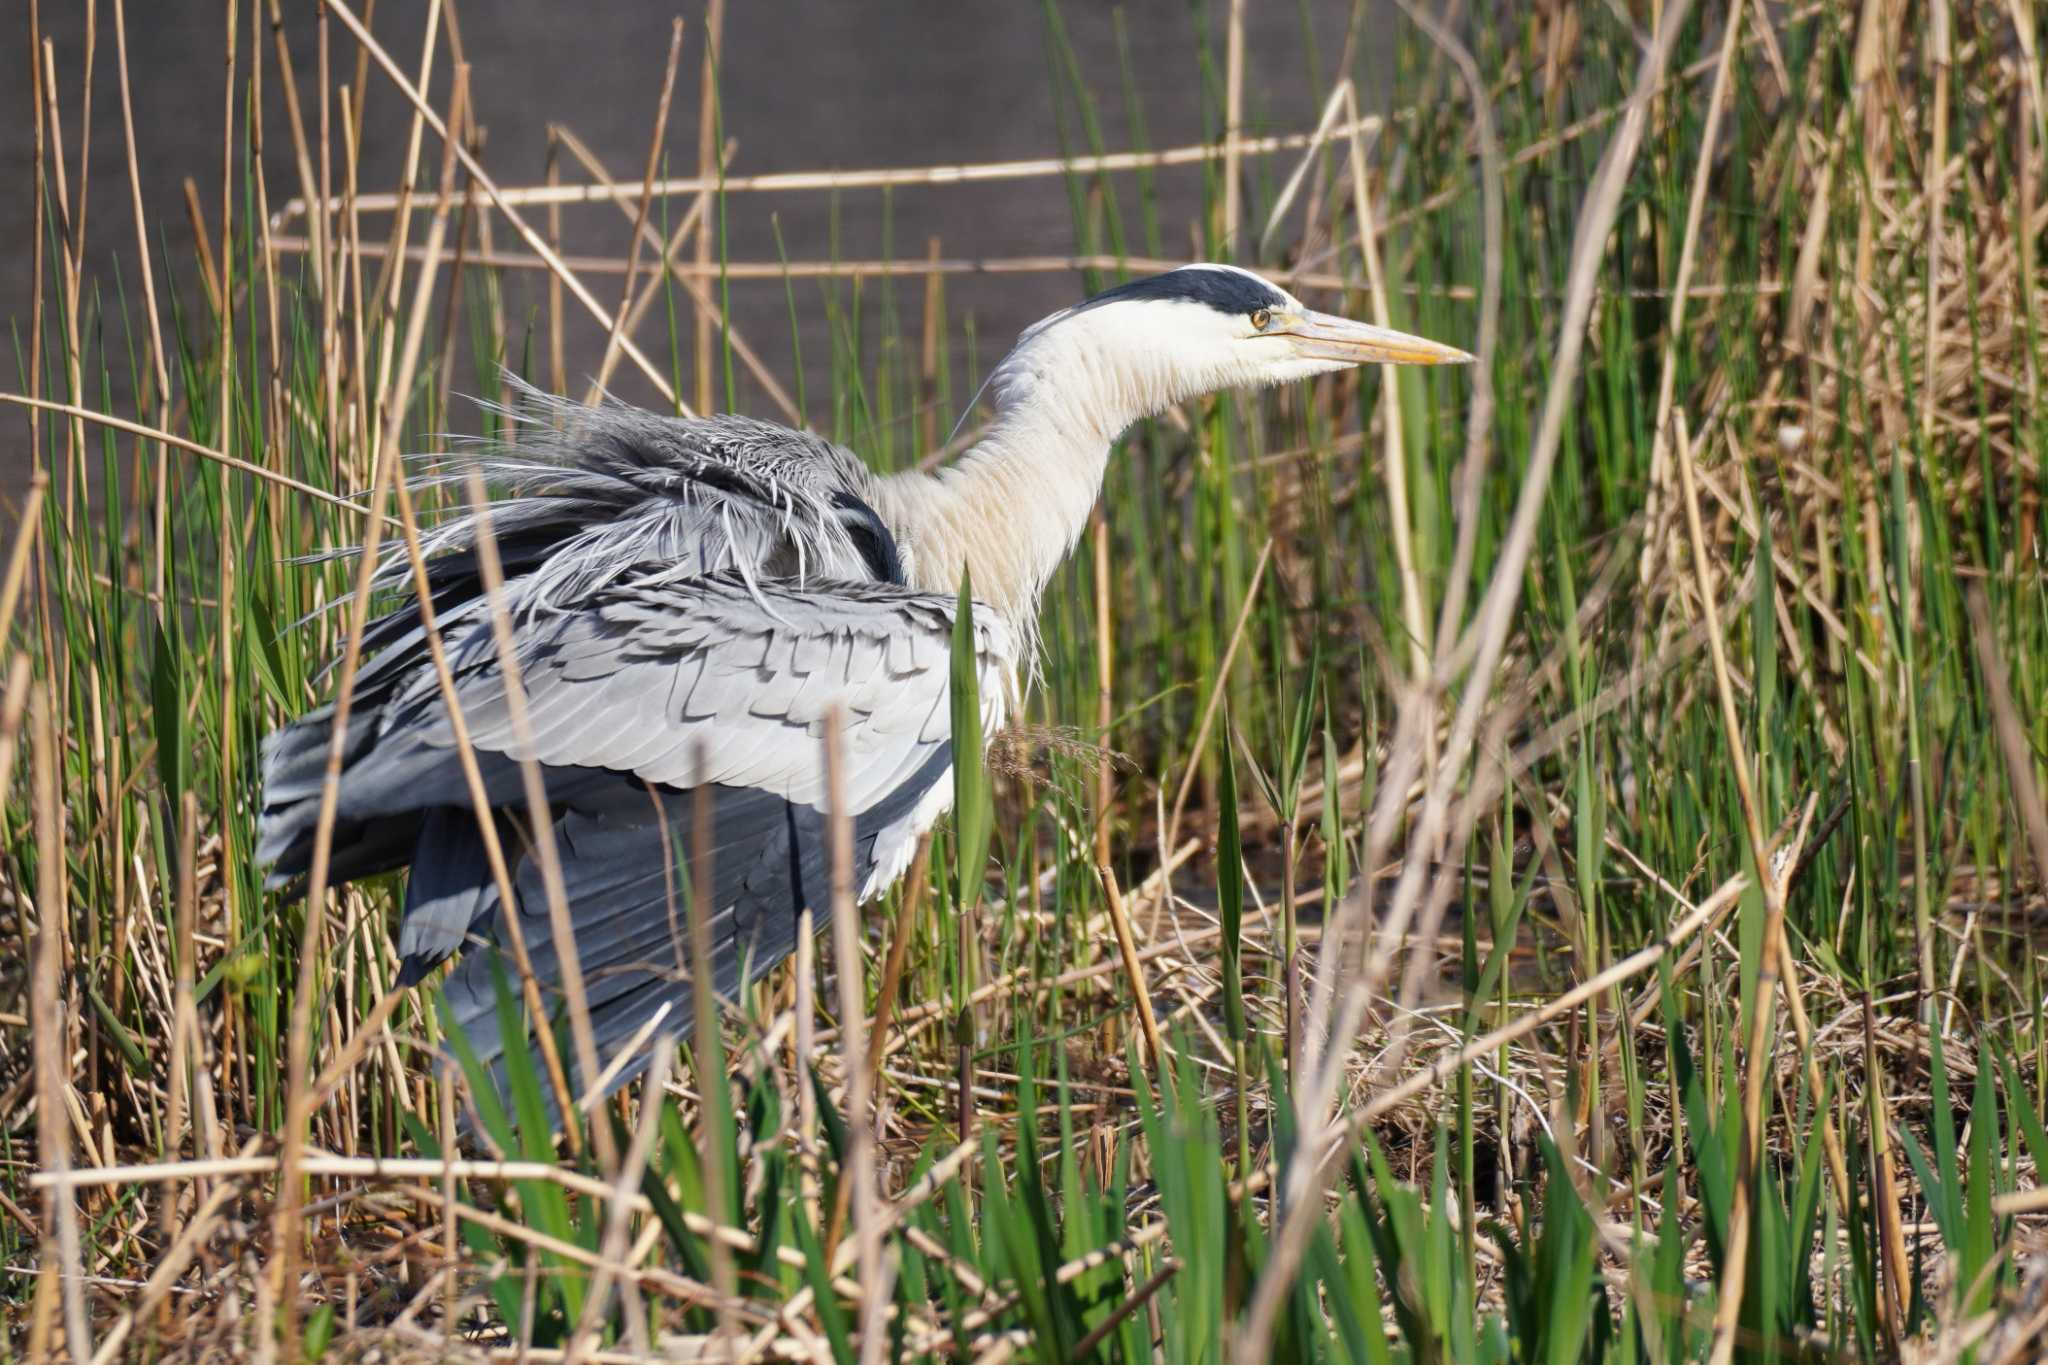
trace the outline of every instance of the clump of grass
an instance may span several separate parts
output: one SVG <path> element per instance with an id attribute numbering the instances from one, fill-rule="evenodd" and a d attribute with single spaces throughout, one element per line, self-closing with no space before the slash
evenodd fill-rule
<path id="1" fill-rule="evenodd" d="M 1132 432 L 1113 468 L 1100 527 L 1046 599 L 1043 678 L 1024 731 L 958 773 L 961 807 L 903 885 L 825 953 L 763 982 L 651 1083 L 550 1133 L 551 1078 L 515 1048 L 501 1096 L 424 992 L 393 992 L 389 884 L 286 903 L 251 864 L 259 736 L 316 699 L 349 631 L 350 570 L 321 554 L 434 514 L 395 495 L 390 456 L 492 415 L 447 410 L 454 371 L 560 376 L 565 313 L 597 316 L 612 382 L 701 403 L 748 371 L 770 411 L 802 413 L 886 465 L 933 458 L 986 356 L 939 244 L 902 261 L 797 260 L 743 226 L 752 183 L 707 133 L 690 184 L 661 180 L 662 137 L 624 189 L 564 130 L 557 142 L 634 224 L 616 291 L 567 245 L 603 204 L 542 216 L 543 189 L 490 183 L 432 23 L 424 81 L 333 0 L 315 109 L 280 100 L 306 56 L 252 23 L 230 39 L 222 190 L 196 254 L 166 247 L 115 282 L 80 277 L 86 213 L 130 213 L 140 243 L 175 237 L 79 159 L 37 65 L 37 309 L 20 326 L 19 408 L 38 469 L 1 576 L 4 925 L 23 949 L 3 968 L 6 1312 L 25 1355 L 305 1351 L 1209 1360 L 2031 1358 L 2042 1350 L 2043 946 L 2048 595 L 2041 552 L 2040 38 L 2027 7 L 1929 10 L 1921 31 L 1866 30 L 1879 11 L 1822 3 L 1758 29 L 1753 14 L 1666 4 L 1653 34 L 1604 7 L 1402 30 L 1390 116 L 1361 120 L 1350 90 L 1371 34 L 1348 31 L 1317 137 L 1262 130 L 1232 9 L 1190 36 L 1221 148 L 1151 151 L 1135 84 L 1120 94 L 1140 146 L 1113 148 L 1056 6 L 1046 28 L 1076 240 L 1048 244 L 1047 307 L 1162 253 L 1161 181 L 1203 176 L 1202 249 L 1272 269 L 1333 307 L 1479 346 L 1476 372 L 1353 374 L 1260 402 L 1221 397 Z M 772 349 L 733 325 L 731 292 L 757 287 L 831 319 L 831 392 L 781 397 Z M 423 133 L 396 199 L 356 181 L 363 99 L 399 99 Z M 927 167 L 846 184 L 822 172 L 779 188 L 855 195 L 958 176 Z M 298 183 L 266 184 L 252 145 L 290 140 Z M 140 349 L 110 355 L 98 320 L 117 313 Z"/>

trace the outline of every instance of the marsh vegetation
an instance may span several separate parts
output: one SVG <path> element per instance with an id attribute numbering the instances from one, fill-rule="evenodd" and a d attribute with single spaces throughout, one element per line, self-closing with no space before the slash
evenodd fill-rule
<path id="1" fill-rule="evenodd" d="M 739 387 L 887 469 L 941 457 L 1001 347 L 948 297 L 971 242 L 881 261 L 795 258 L 724 230 L 747 169 L 665 138 L 672 100 L 716 106 L 700 15 L 691 13 L 649 108 L 648 158 L 614 174 L 565 148 L 558 180 L 587 202 L 490 179 L 443 27 L 417 55 L 387 52 L 367 7 L 327 0 L 317 53 L 275 40 L 260 6 L 227 6 L 221 181 L 196 192 L 201 237 L 145 220 L 116 278 L 80 277 L 86 215 L 140 215 L 136 164 L 81 164 L 67 74 L 37 66 L 35 240 L 6 246 L 36 278 L 5 417 L 36 464 L 3 560 L 0 1257 L 14 1353 L 579 1357 L 1329 1360 L 2035 1359 L 2044 1348 L 2048 1049 L 2048 580 L 2043 577 L 2042 31 L 2030 1 L 1505 6 L 1439 29 L 1432 6 L 1295 57 L 1328 96 L 1319 127 L 1247 131 L 1242 44 L 1222 3 L 1184 19 L 1215 136 L 1200 147 L 1105 146 L 1100 113 L 1136 95 L 1081 84 L 1057 4 L 1045 7 L 1045 61 L 1067 141 L 1040 164 L 813 174 L 775 188 L 843 197 L 1005 175 L 1069 197 L 1072 236 L 995 268 L 1038 273 L 1048 308 L 1189 255 L 1254 264 L 1321 306 L 1467 346 L 1476 367 L 1359 373 L 1185 406 L 1124 439 L 1096 524 L 1048 596 L 1030 713 L 963 771 L 963 804 L 903 886 L 728 1008 L 651 1080 L 549 1132 L 545 1076 L 514 1059 L 507 1095 L 480 1084 L 425 989 L 395 992 L 390 878 L 292 902 L 253 863 L 260 737 L 321 699 L 358 616 L 348 545 L 416 536 L 462 489 L 405 490 L 397 456 L 496 431 L 499 370 L 581 398 L 593 379 L 672 411 L 728 407 Z M 783 290 L 789 313 L 828 319 L 831 386 L 725 323 L 736 288 Z M 419 139 L 400 186 L 357 184 L 352 136 L 364 97 L 406 102 Z M 1385 113 L 1362 111 L 1349 78 L 1367 43 L 1399 51 Z M 593 375 L 569 374 L 556 338 L 572 314 L 612 337 Z M 1196 221 L 1163 221 L 1156 187 L 1170 176 L 1203 186 Z M 630 218 L 628 255 L 581 252 L 579 230 Z M 266 183 L 253 144 L 293 145 L 294 181 Z M 545 305 L 508 308 L 508 281 L 532 277 Z"/>

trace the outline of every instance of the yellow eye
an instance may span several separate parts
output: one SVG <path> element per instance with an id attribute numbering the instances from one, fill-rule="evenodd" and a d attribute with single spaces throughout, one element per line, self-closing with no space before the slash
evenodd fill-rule
<path id="1" fill-rule="evenodd" d="M 1270 309 L 1261 307 L 1253 311 L 1250 315 L 1250 320 L 1255 329 L 1263 331 L 1271 324 L 1272 316 Z"/>

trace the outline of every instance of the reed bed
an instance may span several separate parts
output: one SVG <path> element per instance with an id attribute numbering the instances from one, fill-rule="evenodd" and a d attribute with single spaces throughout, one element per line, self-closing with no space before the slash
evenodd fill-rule
<path id="1" fill-rule="evenodd" d="M 1046 59 L 1069 142 L 1034 161 L 753 177 L 705 120 L 691 176 L 666 136 L 673 99 L 715 110 L 719 4 L 683 16 L 637 167 L 606 169 L 564 128 L 547 184 L 491 180 L 448 0 L 432 0 L 422 52 L 388 51 L 366 6 L 326 0 L 315 52 L 292 51 L 270 3 L 224 6 L 222 180 L 187 188 L 189 226 L 143 218 L 122 0 L 110 0 L 127 162 L 87 164 L 91 109 L 33 29 L 36 232 L 8 420 L 36 462 L 1 568 L 0 835 L 0 1253 L 11 1356 L 73 1358 L 1233 1360 L 2034 1360 L 2047 1351 L 2048 1086 L 2048 581 L 2043 578 L 2042 29 L 2030 0 L 1546 6 L 1448 22 L 1420 1 L 1302 61 L 1331 80 L 1318 127 L 1271 131 L 1247 119 L 1241 0 L 1184 19 L 1215 136 L 1197 147 L 1105 146 L 1101 108 L 1137 96 L 1083 85 L 1057 4 L 1046 7 Z M 260 736 L 325 695 L 368 606 L 343 546 L 413 538 L 444 495 L 407 492 L 396 457 L 499 420 L 458 396 L 507 370 L 566 392 L 565 329 L 605 336 L 602 383 L 686 413 L 748 394 L 892 467 L 940 458 L 992 352 L 947 282 L 978 273 L 1037 273 L 1051 307 L 1184 251 L 1263 267 L 1323 304 L 1475 349 L 1469 371 L 1356 373 L 1271 396 L 1199 402 L 1130 433 L 1092 533 L 1046 599 L 1042 674 L 1026 718 L 959 773 L 961 803 L 903 885 L 721 1011 L 645 1083 L 549 1132 L 543 1075 L 516 1053 L 506 1096 L 484 1083 L 427 988 L 395 992 L 390 879 L 283 900 L 252 863 Z M 899 259 L 789 259 L 778 241 L 728 241 L 726 196 L 964 185 L 1002 178 L 1070 196 L 1073 238 L 1013 259 L 951 241 Z M 830 321 L 830 392 L 806 392 L 804 357 L 733 326 L 733 292 L 769 288 Z M 403 181 L 360 184 L 357 132 L 371 98 L 414 119 Z M 137 253 L 113 281 L 83 277 L 87 214 L 132 217 Z M 1367 43 L 1398 49 L 1388 110 L 1363 112 L 1352 79 Z M 1165 177 L 1199 178 L 1201 217 L 1162 222 Z M 255 147 L 291 145 L 293 183 L 267 184 Z M 981 752 L 976 721 L 956 676 L 956 752 Z"/>

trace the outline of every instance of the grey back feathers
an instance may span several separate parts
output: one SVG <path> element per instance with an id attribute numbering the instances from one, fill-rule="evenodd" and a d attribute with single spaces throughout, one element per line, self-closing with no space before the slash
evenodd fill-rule
<path id="1" fill-rule="evenodd" d="M 332 866 L 335 881 L 411 867 L 399 945 L 407 983 L 468 944 L 445 997 L 482 1061 L 496 1066 L 519 1041 L 498 1036 L 496 947 L 506 914 L 517 914 L 548 1009 L 557 1010 L 560 961 L 532 848 L 535 816 L 524 800 L 521 763 L 540 763 L 571 916 L 600 1049 L 633 1048 L 609 1078 L 614 1087 L 638 1072 L 655 1033 L 686 1034 L 693 1016 L 680 909 L 692 790 L 708 786 L 714 798 L 713 880 L 714 988 L 727 995 L 791 951 L 801 910 L 828 911 L 822 742 L 828 714 L 844 714 L 848 812 L 854 822 L 859 893 L 872 896 L 893 881 L 950 797 L 949 661 L 955 599 L 905 588 L 897 540 L 869 504 L 874 478 L 852 453 L 813 436 L 742 418 L 668 419 L 613 405 L 591 409 L 530 393 L 512 419 L 513 445 L 469 456 L 496 487 L 487 518 L 501 557 L 529 728 L 516 726 L 477 555 L 484 519 L 466 510 L 427 533 L 429 592 L 518 904 L 502 906 L 404 559 L 386 558 L 377 580 L 408 595 L 367 631 L 336 803 Z M 259 852 L 276 886 L 296 886 L 310 869 L 334 709 L 322 706 L 267 739 Z M 999 724 L 1019 642 L 996 612 L 977 612 L 975 643 L 987 729 Z M 422 483 L 463 477 L 443 466 Z"/>
<path id="2" fill-rule="evenodd" d="M 636 566 L 659 563 L 678 579 L 732 569 L 749 578 L 848 580 L 872 577 L 871 548 L 861 542 L 880 522 L 854 514 L 867 504 L 874 476 L 854 453 L 812 434 L 744 417 L 667 418 L 612 402 L 590 408 L 520 385 L 520 406 L 502 411 L 515 436 L 513 445 L 457 459 L 425 484 L 458 483 L 473 465 L 495 489 L 488 516 L 496 539 L 522 550 L 537 539 L 546 543 L 514 587 L 515 609 L 523 615 L 579 601 Z M 474 552 L 479 518 L 465 511 L 425 534 L 422 548 L 429 557 Z M 397 584 L 409 573 L 402 545 L 388 549 L 379 570 L 382 584 Z"/>

